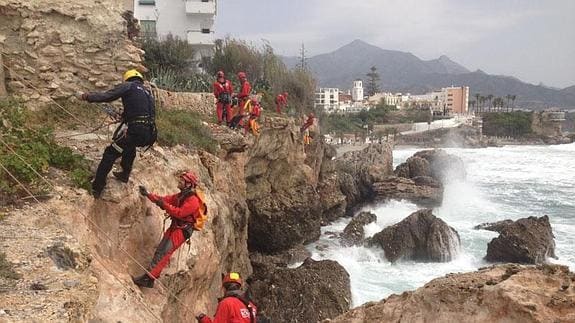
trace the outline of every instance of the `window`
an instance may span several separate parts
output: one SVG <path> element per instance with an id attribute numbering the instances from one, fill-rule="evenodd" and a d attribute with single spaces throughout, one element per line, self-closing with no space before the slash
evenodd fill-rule
<path id="1" fill-rule="evenodd" d="M 140 22 L 141 26 L 141 30 L 144 37 L 147 38 L 155 38 L 157 37 L 156 26 L 156 21 L 150 20 L 141 20 Z"/>
<path id="2" fill-rule="evenodd" d="M 202 28 L 201 31 L 201 33 L 205 34 L 209 34 L 210 33 L 210 29 L 208 28 Z"/>
<path id="3" fill-rule="evenodd" d="M 141 5 L 155 5 L 155 0 L 140 0 L 137 2 Z"/>
<path id="4" fill-rule="evenodd" d="M 209 2 L 211 0 L 203 0 L 200 2 Z"/>

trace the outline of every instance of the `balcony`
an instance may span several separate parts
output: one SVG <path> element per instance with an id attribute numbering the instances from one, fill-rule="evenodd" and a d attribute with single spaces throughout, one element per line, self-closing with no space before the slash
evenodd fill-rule
<path id="1" fill-rule="evenodd" d="M 189 44 L 196 45 L 214 45 L 214 32 L 212 31 L 205 33 L 201 31 L 188 31 L 187 34 L 187 40 Z"/>
<path id="2" fill-rule="evenodd" d="M 186 14 L 191 15 L 201 14 L 204 15 L 216 15 L 216 3 L 214 0 L 206 1 L 194 0 L 196 1 L 190 0 L 186 0 Z"/>

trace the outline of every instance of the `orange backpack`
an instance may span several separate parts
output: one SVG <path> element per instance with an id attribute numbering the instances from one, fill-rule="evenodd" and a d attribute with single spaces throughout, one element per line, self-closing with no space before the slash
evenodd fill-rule
<path id="1" fill-rule="evenodd" d="M 196 193 L 196 195 L 200 201 L 199 215 L 196 220 L 194 224 L 194 230 L 201 231 L 207 221 L 207 217 L 208 211 L 207 206 L 205 202 L 205 195 L 202 190 L 197 189 L 195 195 Z"/>

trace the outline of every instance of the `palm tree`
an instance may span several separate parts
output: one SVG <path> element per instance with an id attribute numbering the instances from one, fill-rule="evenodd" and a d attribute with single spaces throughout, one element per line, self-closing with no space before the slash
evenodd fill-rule
<path id="1" fill-rule="evenodd" d="M 509 103 L 511 96 L 512 95 L 508 94 L 506 95 L 507 103 L 507 107 L 506 111 L 509 112 Z"/>
<path id="2" fill-rule="evenodd" d="M 478 107 L 479 109 L 479 104 L 481 95 L 478 93 L 476 93 L 475 96 Z"/>
<path id="3" fill-rule="evenodd" d="M 482 96 L 480 96 L 479 103 L 480 101 L 481 111 L 482 112 L 484 112 L 484 104 L 486 100 L 486 97 Z"/>
<path id="4" fill-rule="evenodd" d="M 472 110 L 475 114 L 475 105 L 476 101 L 472 100 L 471 99 L 468 103 L 468 105 L 472 107 Z"/>
<path id="5" fill-rule="evenodd" d="M 492 99 L 495 97 L 491 94 L 489 94 L 489 96 L 488 94 L 486 98 L 489 102 L 488 111 L 491 112 L 492 103 Z"/>
<path id="6" fill-rule="evenodd" d="M 512 107 L 511 111 L 513 112 L 514 108 L 514 102 L 516 98 L 516 95 L 511 95 L 510 98 L 512 102 L 512 106 L 511 109 Z"/>

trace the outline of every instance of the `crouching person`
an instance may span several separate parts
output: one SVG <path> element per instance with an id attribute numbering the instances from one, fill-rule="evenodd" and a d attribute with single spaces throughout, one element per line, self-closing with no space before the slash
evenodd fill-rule
<path id="1" fill-rule="evenodd" d="M 230 273 L 225 275 L 222 280 L 222 287 L 224 291 L 224 296 L 220 298 L 214 318 L 212 319 L 204 314 L 199 314 L 196 318 L 199 323 L 256 323 L 257 321 L 256 317 L 257 309 L 254 303 L 249 300 L 241 290 L 242 285 L 242 281 L 239 274 L 235 272 Z"/>
<path id="2" fill-rule="evenodd" d="M 198 178 L 193 172 L 189 171 L 180 175 L 178 185 L 180 192 L 176 194 L 167 196 L 160 196 L 148 192 L 144 186 L 140 186 L 140 193 L 154 203 L 164 210 L 171 220 L 171 225 L 166 231 L 155 252 L 149 268 L 149 272 L 133 279 L 133 282 L 140 287 L 152 288 L 155 280 L 159 278 L 164 267 L 169 264 L 171 255 L 184 243 L 190 238 L 194 230 L 201 230 L 206 219 L 207 207 L 205 203 L 205 199 L 202 192 L 197 190 Z"/>

